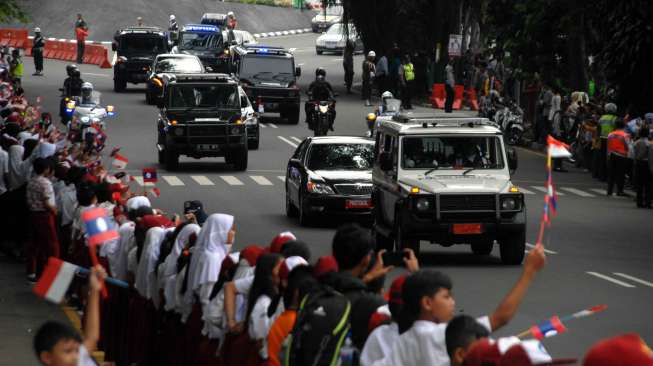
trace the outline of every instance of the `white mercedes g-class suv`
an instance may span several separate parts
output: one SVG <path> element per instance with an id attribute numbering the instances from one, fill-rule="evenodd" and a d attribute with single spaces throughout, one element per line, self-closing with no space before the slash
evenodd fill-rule
<path id="1" fill-rule="evenodd" d="M 525 251 L 526 209 L 523 193 L 511 183 L 511 174 L 517 167 L 517 157 L 514 149 L 506 150 L 500 127 L 487 119 L 457 115 L 402 113 L 389 120 L 381 121 L 377 128 L 373 177 L 374 228 L 378 249 L 399 250 L 410 248 L 419 253 L 421 239 L 445 246 L 456 244 L 471 244 L 472 252 L 478 255 L 487 255 L 492 251 L 495 240 L 499 243 L 501 260 L 505 264 L 521 264 Z"/>

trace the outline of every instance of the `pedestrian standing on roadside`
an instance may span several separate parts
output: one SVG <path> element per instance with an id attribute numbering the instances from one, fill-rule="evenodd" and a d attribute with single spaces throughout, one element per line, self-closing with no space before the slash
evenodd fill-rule
<path id="1" fill-rule="evenodd" d="M 651 147 L 651 144 L 649 140 L 649 130 L 647 126 L 642 126 L 638 132 L 638 137 L 633 146 L 634 173 L 636 192 L 636 200 L 638 208 L 651 208 L 651 188 L 651 173 L 649 167 L 650 162 L 649 159 Z"/>
<path id="2" fill-rule="evenodd" d="M 22 58 L 20 54 L 20 50 L 16 48 L 12 50 L 10 62 L 10 73 L 13 86 L 15 90 L 21 87 L 21 83 L 24 71 L 24 67 Z"/>
<path id="3" fill-rule="evenodd" d="M 237 20 L 234 13 L 231 11 L 229 11 L 227 15 L 227 29 L 232 30 L 236 29 L 237 25 Z"/>
<path id="4" fill-rule="evenodd" d="M 385 91 L 387 90 L 387 82 L 389 70 L 388 67 L 388 60 L 384 52 L 381 56 L 376 63 L 375 68 L 376 66 L 376 76 L 375 78 L 378 90 L 379 96 Z"/>
<path id="5" fill-rule="evenodd" d="M 613 103 L 607 103 L 604 107 L 605 114 L 600 117 L 598 123 L 600 143 L 598 149 L 596 149 L 593 158 L 593 167 L 594 165 L 593 175 L 596 174 L 596 178 L 601 181 L 605 181 L 607 177 L 607 143 L 608 136 L 615 128 L 615 122 L 617 119 L 616 112 L 617 114 L 617 105 Z"/>
<path id="6" fill-rule="evenodd" d="M 343 64 L 345 85 L 347 90 L 347 94 L 351 94 L 351 90 L 353 81 L 354 71 L 354 64 L 353 57 L 355 46 L 354 42 L 351 40 L 347 40 L 343 54 Z"/>
<path id="7" fill-rule="evenodd" d="M 34 76 L 42 76 L 43 66 L 43 54 L 45 43 L 45 38 L 42 36 L 40 27 L 36 27 L 34 30 L 35 35 L 33 40 L 32 53 L 34 60 L 35 67 L 35 71 Z"/>
<path id="8" fill-rule="evenodd" d="M 376 72 L 375 67 L 374 61 L 376 57 L 376 53 L 373 51 L 369 51 L 367 58 L 363 61 L 362 68 L 362 97 L 365 101 L 365 106 L 371 106 L 372 83 L 375 77 Z"/>
<path id="9" fill-rule="evenodd" d="M 445 68 L 446 77 L 445 86 L 446 94 L 445 109 L 445 113 L 452 113 L 452 107 L 454 99 L 454 94 L 455 78 L 454 76 L 455 72 L 454 65 L 454 61 L 453 57 L 450 57 Z"/>
<path id="10" fill-rule="evenodd" d="M 412 109 L 412 101 L 411 103 L 413 89 L 414 85 L 415 76 L 414 67 L 408 54 L 406 54 L 403 59 L 402 64 L 400 68 L 400 73 L 401 93 L 402 107 L 405 109 Z"/>
<path id="11" fill-rule="evenodd" d="M 169 18 L 169 25 L 168 30 L 169 40 L 171 44 L 176 45 L 178 39 L 179 27 L 174 14 L 171 14 Z"/>
<path id="12" fill-rule="evenodd" d="M 143 18 L 139 16 L 138 18 L 137 16 L 137 25 L 138 27 L 142 27 L 144 25 L 143 22 Z"/>
<path id="13" fill-rule="evenodd" d="M 615 130 L 609 133 L 606 140 L 608 164 L 608 182 L 607 195 L 612 197 L 614 186 L 617 185 L 617 196 L 621 196 L 628 197 L 629 195 L 624 192 L 624 187 L 626 170 L 628 163 L 628 154 L 630 146 L 630 138 L 628 134 L 625 130 L 625 124 L 623 119 L 617 119 L 614 124 Z"/>
<path id="14" fill-rule="evenodd" d="M 88 26 L 83 18 L 81 13 L 77 13 L 77 19 L 75 25 L 75 32 L 77 43 L 77 63 L 79 64 L 83 63 L 83 59 L 85 48 L 85 42 L 88 35 Z"/>
<path id="15" fill-rule="evenodd" d="M 538 106 L 540 113 L 538 117 L 537 129 L 539 138 L 538 142 L 543 144 L 546 139 L 546 137 L 549 133 L 548 122 L 553 94 L 550 87 L 546 84 L 542 84 L 542 88 L 538 100 Z"/>

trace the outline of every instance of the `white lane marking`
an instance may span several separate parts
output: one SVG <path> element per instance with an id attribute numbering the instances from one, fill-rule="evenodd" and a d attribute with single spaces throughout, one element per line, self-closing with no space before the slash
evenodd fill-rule
<path id="1" fill-rule="evenodd" d="M 292 136 L 290 136 L 290 140 L 291 139 L 297 142 L 297 143 L 301 143 L 302 141 L 302 140 L 296 137 Z"/>
<path id="2" fill-rule="evenodd" d="M 343 61 L 343 58 L 335 58 L 330 61 L 334 62 L 339 62 Z"/>
<path id="3" fill-rule="evenodd" d="M 259 121 L 259 125 L 261 128 L 265 128 L 269 127 L 264 123 L 260 123 Z"/>
<path id="4" fill-rule="evenodd" d="M 600 195 L 606 195 L 607 193 L 606 189 L 601 189 L 593 188 L 595 189 L 590 189 L 590 191 L 594 192 Z"/>
<path id="5" fill-rule="evenodd" d="M 278 126 L 273 123 L 268 123 L 268 126 L 274 129 L 278 129 Z"/>
<path id="6" fill-rule="evenodd" d="M 559 254 L 555 251 L 551 250 L 545 248 L 544 251 L 545 253 L 554 255 L 557 254 Z M 530 248 L 535 248 L 535 245 L 534 245 L 530 243 L 526 243 L 525 245 Z"/>
<path id="7" fill-rule="evenodd" d="M 296 65 L 298 66 L 304 66 L 304 63 L 300 63 L 298 64 Z"/>
<path id="8" fill-rule="evenodd" d="M 286 177 L 284 176 L 277 176 L 277 178 L 281 181 L 285 183 Z"/>
<path id="9" fill-rule="evenodd" d="M 560 189 L 577 195 L 583 197 L 595 197 L 595 195 L 588 193 L 579 189 L 567 187 L 561 187 Z"/>
<path id="10" fill-rule="evenodd" d="M 281 136 L 277 136 L 279 139 L 295 148 L 298 146 L 298 145 L 287 139 Z"/>
<path id="11" fill-rule="evenodd" d="M 534 195 L 535 193 L 522 187 L 518 187 L 519 191 L 525 194 L 530 195 Z"/>
<path id="12" fill-rule="evenodd" d="M 531 188 L 532 188 L 539 191 L 543 193 L 547 193 L 548 191 L 546 187 L 540 186 L 531 186 Z M 560 196 L 564 196 L 565 194 L 561 192 L 557 191 L 557 195 Z"/>
<path id="13" fill-rule="evenodd" d="M 289 50 L 292 54 L 293 53 L 298 49 L 296 48 L 289 48 Z"/>
<path id="14" fill-rule="evenodd" d="M 227 184 L 234 186 L 239 186 L 244 185 L 244 183 L 234 176 L 220 176 L 220 178 L 224 180 Z"/>
<path id="15" fill-rule="evenodd" d="M 191 176 L 191 178 L 201 186 L 213 186 L 214 184 L 210 179 L 205 176 Z"/>
<path id="16" fill-rule="evenodd" d="M 155 186 L 155 184 L 151 182 L 144 183 L 143 178 L 142 176 L 138 177 L 133 177 L 136 182 L 141 186 L 151 187 Z"/>
<path id="17" fill-rule="evenodd" d="M 169 185 L 174 186 L 183 186 L 184 184 L 178 177 L 174 176 L 162 176 L 162 179 L 166 181 Z"/>
<path id="18" fill-rule="evenodd" d="M 587 271 L 586 273 L 588 274 L 616 284 L 627 288 L 634 288 L 635 286 L 630 284 L 613 278 L 596 272 Z"/>
<path id="19" fill-rule="evenodd" d="M 104 74 L 92 73 L 88 72 L 84 72 L 84 75 L 88 75 L 102 77 L 110 78 L 112 76 L 110 75 Z"/>
<path id="20" fill-rule="evenodd" d="M 272 186 L 273 184 L 273 183 L 263 176 L 250 176 L 250 178 L 256 182 L 258 184 L 264 186 Z"/>
<path id="21" fill-rule="evenodd" d="M 626 274 L 617 272 L 613 272 L 613 274 L 627 279 L 640 284 L 653 288 L 653 283 L 640 279 L 636 277 L 631 276 Z"/>

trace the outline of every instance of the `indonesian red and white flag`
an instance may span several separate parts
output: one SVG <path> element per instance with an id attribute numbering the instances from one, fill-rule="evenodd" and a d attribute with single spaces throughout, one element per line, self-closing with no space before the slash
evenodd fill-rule
<path id="1" fill-rule="evenodd" d="M 50 257 L 41 277 L 33 288 L 34 293 L 52 302 L 59 304 L 63 299 L 77 271 L 77 266 L 54 257 Z"/>
<path id="2" fill-rule="evenodd" d="M 568 149 L 570 148 L 568 145 L 556 139 L 549 135 L 547 138 L 548 149 L 548 153 L 551 158 L 568 158 L 572 156 Z"/>
<path id="3" fill-rule="evenodd" d="M 121 155 L 116 153 L 114 156 L 114 159 L 112 163 L 112 166 L 116 168 L 121 170 L 125 168 L 127 165 L 129 160 L 125 157 Z"/>

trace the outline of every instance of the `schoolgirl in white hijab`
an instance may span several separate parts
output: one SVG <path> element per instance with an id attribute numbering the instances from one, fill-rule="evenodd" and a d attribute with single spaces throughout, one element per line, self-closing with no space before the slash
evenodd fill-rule
<path id="1" fill-rule="evenodd" d="M 150 285 L 151 274 L 154 273 L 159 253 L 160 253 L 160 246 L 166 235 L 166 230 L 159 227 L 153 227 L 147 231 L 143 247 L 136 274 L 135 285 L 134 285 L 138 293 L 143 297 L 147 299 L 153 299 L 153 296 L 156 296 Z"/>
<path id="2" fill-rule="evenodd" d="M 176 293 L 175 289 L 177 273 L 177 262 L 182 251 L 188 243 L 192 235 L 197 235 L 201 229 L 199 225 L 190 223 L 183 227 L 177 236 L 174 243 L 170 254 L 166 257 L 165 262 L 161 265 L 161 269 L 159 277 L 159 287 L 164 290 L 165 303 L 164 308 L 166 311 L 170 311 L 174 309 L 176 304 Z"/>

